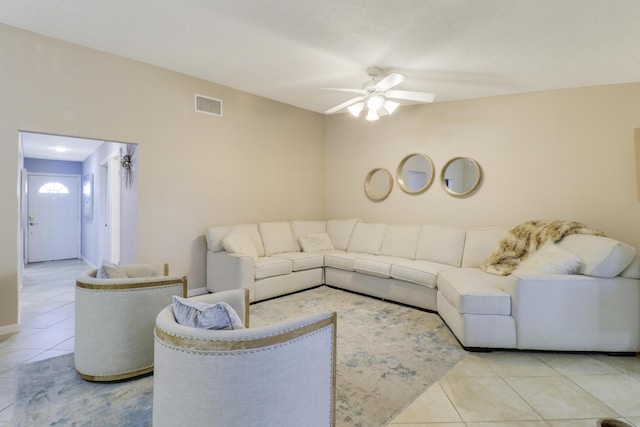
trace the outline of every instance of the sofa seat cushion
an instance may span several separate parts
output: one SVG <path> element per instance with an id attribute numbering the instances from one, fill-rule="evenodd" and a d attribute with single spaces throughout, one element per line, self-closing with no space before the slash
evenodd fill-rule
<path id="1" fill-rule="evenodd" d="M 283 258 L 271 257 L 261 257 L 256 261 L 255 268 L 255 279 L 262 279 L 270 277 L 288 274 L 292 273 L 293 270 L 292 265 L 292 261 Z"/>
<path id="2" fill-rule="evenodd" d="M 486 273 L 477 268 L 454 268 L 442 270 L 438 275 L 437 281 L 438 293 L 462 314 L 493 315 L 511 315 L 511 299 L 506 290 L 511 288 L 510 282 L 514 280 L 511 276 L 499 276 Z"/>
<path id="3" fill-rule="evenodd" d="M 336 250 L 334 251 L 329 251 L 324 254 L 324 263 L 325 267 L 329 267 L 349 271 L 354 271 L 354 260 L 358 257 L 359 253 L 352 253 Z"/>
<path id="4" fill-rule="evenodd" d="M 353 267 L 356 272 L 363 274 L 384 278 L 391 278 L 391 269 L 394 262 L 402 260 L 400 258 L 385 256 L 373 256 L 366 254 L 360 254 L 354 261 Z"/>
<path id="5" fill-rule="evenodd" d="M 435 262 L 423 260 L 410 260 L 402 259 L 395 261 L 391 268 L 391 277 L 395 279 L 404 281 L 425 286 L 432 288 L 436 288 L 437 284 L 437 277 L 440 271 L 444 269 L 454 268 L 453 266 Z"/>
<path id="6" fill-rule="evenodd" d="M 313 253 L 297 252 L 286 253 L 279 254 L 272 256 L 275 258 L 282 258 L 288 260 L 292 263 L 292 270 L 297 271 L 306 270 L 316 268 L 322 268 L 324 265 L 324 258 L 322 254 Z"/>

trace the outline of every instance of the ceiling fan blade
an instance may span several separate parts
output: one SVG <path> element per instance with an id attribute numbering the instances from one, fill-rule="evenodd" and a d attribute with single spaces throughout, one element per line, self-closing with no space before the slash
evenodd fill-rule
<path id="1" fill-rule="evenodd" d="M 375 84 L 375 88 L 379 91 L 385 91 L 401 83 L 406 77 L 405 75 L 398 73 L 391 73 L 377 83 Z"/>
<path id="2" fill-rule="evenodd" d="M 363 89 L 349 88 L 341 88 L 327 87 L 323 87 L 322 90 L 329 90 L 334 91 L 347 92 L 361 94 L 367 94 L 367 91 Z"/>
<path id="3" fill-rule="evenodd" d="M 358 102 L 366 98 L 364 97 L 366 96 L 360 96 L 351 99 L 330 109 L 326 111 L 325 110 L 325 114 L 332 114 L 339 111 L 340 110 Z"/>
<path id="4" fill-rule="evenodd" d="M 386 97 L 393 99 L 399 99 L 430 103 L 434 101 L 436 95 L 431 93 L 421 92 L 408 91 L 398 90 L 390 90 L 385 93 Z"/>

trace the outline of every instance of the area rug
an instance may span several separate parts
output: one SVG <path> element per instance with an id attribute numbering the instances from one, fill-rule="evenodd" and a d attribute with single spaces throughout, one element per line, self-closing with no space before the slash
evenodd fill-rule
<path id="1" fill-rule="evenodd" d="M 337 311 L 337 389 L 336 426 L 375 427 L 384 425 L 462 359 L 466 354 L 451 332 L 437 314 L 333 288 L 323 286 L 311 290 L 251 305 L 251 326 L 262 326 L 296 316 L 330 310 Z"/>
<path id="2" fill-rule="evenodd" d="M 110 383 L 94 383 L 83 380 L 75 372 L 73 353 L 23 365 L 18 371 L 17 380 L 18 385 L 13 420 L 14 426 L 26 427 L 37 426 L 91 426 L 95 427 L 130 426 L 151 426 L 153 377 L 149 375 L 136 380 Z"/>
<path id="3" fill-rule="evenodd" d="M 285 319 L 333 309 L 338 312 L 337 343 L 337 390 L 336 425 L 342 427 L 375 427 L 384 425 L 465 356 L 465 352 L 437 314 L 415 309 L 324 286 L 299 293 L 251 305 L 251 327 L 266 325 Z M 14 426 L 151 426 L 153 376 L 115 383 L 93 383 L 82 380 L 74 372 L 73 353 L 24 365 L 18 372 L 18 387 L 14 415 Z"/>

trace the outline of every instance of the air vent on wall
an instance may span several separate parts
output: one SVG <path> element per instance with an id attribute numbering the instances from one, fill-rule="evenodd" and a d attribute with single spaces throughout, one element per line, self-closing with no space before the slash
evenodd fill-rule
<path id="1" fill-rule="evenodd" d="M 195 111 L 199 112 L 216 115 L 217 116 L 222 116 L 222 100 L 217 99 L 195 94 Z"/>

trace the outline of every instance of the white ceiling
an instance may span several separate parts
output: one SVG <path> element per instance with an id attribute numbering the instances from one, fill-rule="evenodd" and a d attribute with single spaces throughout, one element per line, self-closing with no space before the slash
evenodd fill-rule
<path id="1" fill-rule="evenodd" d="M 28 158 L 73 161 L 82 162 L 97 149 L 104 141 L 44 134 L 40 133 L 21 132 L 20 135 L 23 157 Z"/>
<path id="2" fill-rule="evenodd" d="M 434 92 L 437 102 L 542 90 L 640 81 L 640 0 L 215 0 L 1 0 L 0 5 L 0 22 L 78 44 L 145 62 L 317 112 L 322 112 L 349 98 L 351 94 L 323 91 L 322 87 L 359 87 L 367 79 L 366 68 L 373 65 L 409 76 L 397 89 Z"/>

